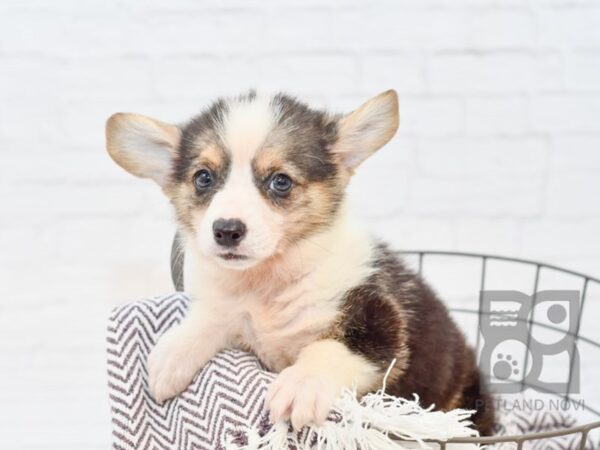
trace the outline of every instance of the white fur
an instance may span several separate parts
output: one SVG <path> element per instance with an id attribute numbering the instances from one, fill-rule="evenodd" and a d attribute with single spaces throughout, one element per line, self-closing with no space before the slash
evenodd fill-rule
<path id="1" fill-rule="evenodd" d="M 199 367 L 201 367 L 221 349 L 225 336 L 223 328 L 210 309 L 210 304 L 199 302 L 193 302 L 184 321 L 179 325 L 168 330 L 161 338 L 151 353 L 148 361 L 149 383 L 149 389 L 155 400 L 160 403 L 182 392 L 191 382 Z"/>
<path id="2" fill-rule="evenodd" d="M 247 260 L 224 260 L 217 257 L 216 259 L 223 267 L 243 269 L 253 265 L 274 253 L 281 238 L 281 223 L 284 219 L 270 207 L 261 196 L 253 181 L 250 163 L 240 160 L 238 154 L 233 155 L 231 172 L 225 186 L 213 198 L 207 210 L 201 216 L 196 227 L 197 231 L 197 240 L 200 250 L 206 255 L 213 259 L 225 250 L 215 242 L 212 226 L 217 219 L 240 219 L 247 227 L 247 235 L 236 248 L 236 252 L 247 257 Z"/>
<path id="3" fill-rule="evenodd" d="M 234 157 L 240 161 L 250 161 L 251 159 L 264 142 L 267 136 L 272 129 L 276 121 L 278 112 L 272 107 L 270 97 L 258 96 L 252 100 L 243 100 L 233 99 L 228 102 L 228 112 L 224 118 L 220 134 L 226 147 L 228 148 Z"/>
<path id="4" fill-rule="evenodd" d="M 312 341 L 329 326 L 339 311 L 339 299 L 348 290 L 358 284 L 373 271 L 369 264 L 372 250 L 370 240 L 361 228 L 352 222 L 343 213 L 332 227 L 289 249 L 276 264 L 267 278 L 257 279 L 252 287 L 240 286 L 240 276 L 237 271 L 224 268 L 199 254 L 192 241 L 187 245 L 185 270 L 186 288 L 195 300 L 208 305 L 226 321 L 231 330 L 229 334 L 232 344 L 245 344 L 250 346 L 264 362 L 275 370 L 280 370 L 287 366 L 287 362 L 294 360 L 301 348 Z"/>
<path id="5" fill-rule="evenodd" d="M 204 365 L 210 353 L 229 346 L 239 346 L 251 349 L 273 370 L 280 371 L 292 365 L 290 369 L 280 375 L 284 384 L 297 387 L 301 386 L 307 401 L 297 402 L 291 410 L 277 413 L 289 413 L 297 425 L 320 421 L 342 387 L 350 387 L 357 382 L 360 390 L 365 390 L 378 380 L 375 368 L 360 356 L 353 354 L 339 343 L 315 344 L 336 318 L 342 295 L 370 275 L 372 248 L 369 237 L 342 212 L 332 227 L 291 248 L 274 267 L 274 271 L 263 279 L 256 279 L 252 287 L 240 286 L 240 275 L 238 271 L 222 267 L 198 252 L 193 236 L 188 236 L 185 270 L 186 287 L 192 296 L 195 313 L 189 313 L 180 327 L 184 329 L 178 344 L 176 338 L 170 338 L 169 352 L 175 355 L 189 354 L 196 371 Z M 160 344 L 151 356 L 150 377 L 155 392 L 172 396 L 183 390 L 191 380 L 191 368 L 187 367 L 183 376 L 175 364 L 170 364 L 175 359 L 160 349 Z M 273 396 L 273 402 L 284 403 L 289 399 L 289 389 Z M 310 409 L 310 401 L 318 401 L 318 409 Z M 196 351 L 196 346 L 204 347 L 202 351 Z"/>
<path id="6" fill-rule="evenodd" d="M 362 392 L 371 387 L 379 372 L 377 368 L 360 355 L 353 353 L 343 344 L 334 340 L 326 339 L 313 342 L 302 349 L 295 363 L 282 371 L 270 387 L 266 400 L 270 413 L 270 419 L 274 422 L 289 418 L 293 426 L 297 430 L 308 424 L 322 425 L 326 419 L 334 402 L 344 388 L 355 386 Z"/>

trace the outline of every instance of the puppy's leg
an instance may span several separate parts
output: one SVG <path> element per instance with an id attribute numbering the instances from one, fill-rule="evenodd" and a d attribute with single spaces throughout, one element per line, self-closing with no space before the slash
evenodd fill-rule
<path id="1" fill-rule="evenodd" d="M 220 350 L 225 347 L 226 335 L 223 325 L 207 320 L 212 316 L 199 305 L 192 303 L 186 317 L 179 325 L 167 331 L 160 339 L 148 357 L 148 384 L 151 395 L 159 404 L 175 396 L 188 387 L 196 373 Z"/>
<path id="2" fill-rule="evenodd" d="M 341 342 L 330 339 L 325 339 L 313 343 L 302 349 L 295 363 L 282 371 L 270 387 L 266 400 L 270 413 L 270 417 L 273 422 L 290 417 L 293 427 L 297 430 L 308 424 L 321 425 L 326 419 L 334 402 L 339 395 L 343 387 L 351 388 L 355 384 L 359 392 L 364 392 L 370 389 L 380 380 L 381 376 L 379 369 L 357 353 L 353 353 Z"/>

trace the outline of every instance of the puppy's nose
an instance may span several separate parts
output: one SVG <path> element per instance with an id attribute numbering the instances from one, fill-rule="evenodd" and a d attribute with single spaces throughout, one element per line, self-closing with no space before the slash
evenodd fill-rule
<path id="1" fill-rule="evenodd" d="M 213 233 L 215 241 L 221 246 L 226 247 L 235 247 L 242 241 L 246 234 L 246 227 L 244 223 L 238 219 L 218 219 L 213 224 Z"/>

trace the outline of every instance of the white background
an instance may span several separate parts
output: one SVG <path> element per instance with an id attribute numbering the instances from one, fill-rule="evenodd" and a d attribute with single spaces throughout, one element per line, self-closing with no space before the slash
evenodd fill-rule
<path id="1" fill-rule="evenodd" d="M 401 125 L 398 136 L 361 169 L 350 192 L 356 209 L 378 234 L 400 248 L 481 251 L 537 259 L 600 275 L 600 179 L 600 2 L 580 0 L 391 0 L 384 2 L 319 0 L 241 1 L 151 0 L 147 1 L 1 0 L 0 7 L 0 430 L 3 448 L 75 449 L 108 448 L 109 418 L 104 372 L 104 328 L 109 308 L 128 300 L 170 291 L 168 256 L 174 226 L 168 205 L 152 182 L 135 180 L 111 162 L 104 149 L 104 121 L 115 111 L 132 111 L 175 122 L 185 121 L 219 94 L 235 94 L 252 87 L 268 91 L 284 90 L 333 111 L 347 111 L 379 92 L 392 87 L 400 93 Z"/>

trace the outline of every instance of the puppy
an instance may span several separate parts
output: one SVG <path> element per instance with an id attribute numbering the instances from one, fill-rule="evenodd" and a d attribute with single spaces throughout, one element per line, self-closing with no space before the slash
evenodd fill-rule
<path id="1" fill-rule="evenodd" d="M 398 99 L 392 89 L 373 98 L 348 115 L 334 115 L 315 110 L 285 94 L 262 98 L 253 92 L 238 97 L 218 100 L 184 126 L 172 125 L 137 114 L 117 113 L 107 121 L 107 149 L 112 158 L 131 174 L 156 181 L 172 203 L 185 245 L 185 281 L 192 300 L 186 319 L 163 336 L 151 353 L 148 363 L 150 393 L 160 403 L 184 391 L 198 371 L 218 352 L 227 347 L 239 347 L 255 353 L 268 369 L 280 373 L 269 390 L 266 400 L 271 420 L 290 419 L 294 428 L 323 423 L 342 387 L 356 387 L 361 394 L 379 388 L 392 359 L 397 359 L 386 384 L 389 394 L 408 397 L 417 392 L 424 407 L 433 404 L 442 409 L 460 408 L 479 409 L 473 418 L 481 434 L 490 434 L 493 422 L 492 405 L 481 384 L 473 353 L 442 303 L 420 277 L 411 272 L 386 245 L 373 239 L 349 218 L 344 203 L 344 191 L 358 165 L 393 138 L 398 126 Z"/>

